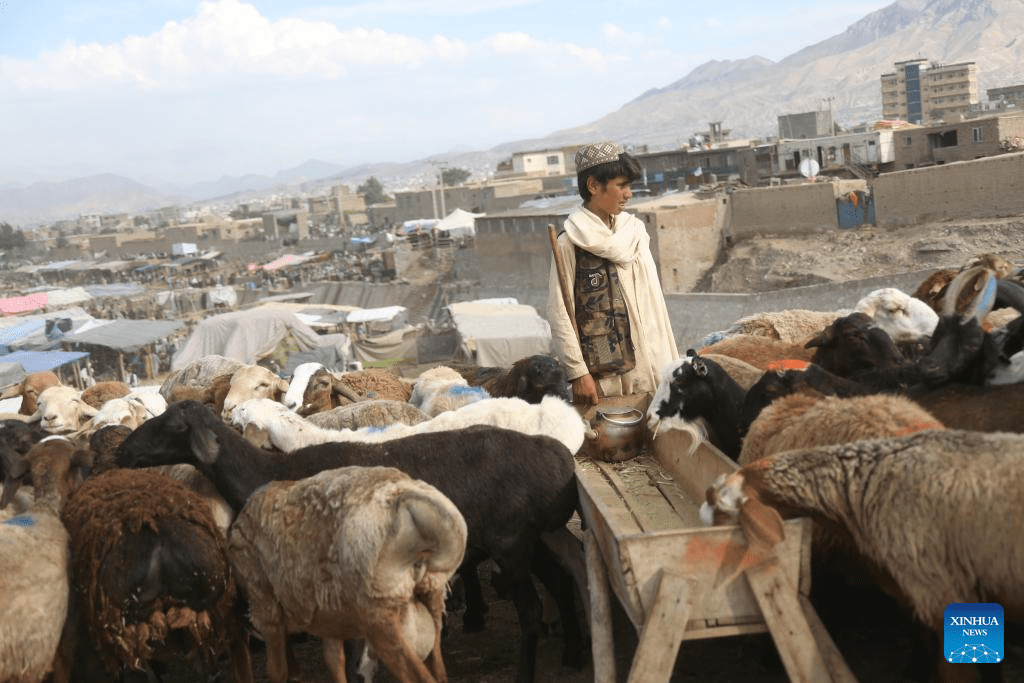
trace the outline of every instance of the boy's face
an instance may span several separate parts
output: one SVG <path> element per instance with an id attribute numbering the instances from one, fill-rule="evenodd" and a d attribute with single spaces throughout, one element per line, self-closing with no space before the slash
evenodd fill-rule
<path id="1" fill-rule="evenodd" d="M 630 187 L 630 179 L 626 176 L 619 176 L 610 180 L 606 184 L 602 185 L 592 178 L 588 182 L 590 183 L 589 188 L 592 196 L 587 205 L 590 210 L 603 218 L 616 215 L 622 212 L 632 195 Z"/>

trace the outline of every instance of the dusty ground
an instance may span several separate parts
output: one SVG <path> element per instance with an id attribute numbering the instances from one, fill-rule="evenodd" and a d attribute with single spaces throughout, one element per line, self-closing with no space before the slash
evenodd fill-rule
<path id="1" fill-rule="evenodd" d="M 895 230 L 885 230 L 870 226 L 852 230 L 843 230 L 821 235 L 796 238 L 762 237 L 740 240 L 732 246 L 702 284 L 701 291 L 725 293 L 756 292 L 835 281 L 845 281 L 947 266 L 957 266 L 974 256 L 986 253 L 996 253 L 1016 264 L 1024 266 L 1024 217 L 932 223 Z"/>

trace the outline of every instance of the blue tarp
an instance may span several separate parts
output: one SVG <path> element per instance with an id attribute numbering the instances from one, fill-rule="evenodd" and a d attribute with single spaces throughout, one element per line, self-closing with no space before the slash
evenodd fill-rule
<path id="1" fill-rule="evenodd" d="M 27 351 L 18 351 L 0 357 L 0 362 L 7 363 L 18 363 L 22 366 L 26 373 L 30 373 L 51 370 L 87 357 L 91 354 L 84 352 L 47 351 L 43 352 Z"/>
<path id="2" fill-rule="evenodd" d="M 147 294 L 148 291 L 144 285 L 137 283 L 125 283 L 123 284 L 95 285 L 85 285 L 83 288 L 92 296 L 96 298 L 111 297 L 118 297 L 139 296 Z"/>
<path id="3" fill-rule="evenodd" d="M 24 323 L 11 327 L 0 329 L 0 346 L 11 346 L 16 342 L 26 337 L 43 330 L 45 326 L 45 320 L 37 318 L 25 321 Z"/>

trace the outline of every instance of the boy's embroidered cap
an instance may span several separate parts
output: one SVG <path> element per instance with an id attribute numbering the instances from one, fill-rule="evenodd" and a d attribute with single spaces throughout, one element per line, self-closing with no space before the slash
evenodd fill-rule
<path id="1" fill-rule="evenodd" d="M 617 161 L 620 154 L 624 151 L 621 145 L 610 142 L 603 142 L 582 147 L 575 153 L 575 166 L 578 173 L 600 164 Z"/>

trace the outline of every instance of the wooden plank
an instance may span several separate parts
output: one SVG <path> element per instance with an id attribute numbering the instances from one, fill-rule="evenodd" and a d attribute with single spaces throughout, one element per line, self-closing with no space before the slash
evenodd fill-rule
<path id="1" fill-rule="evenodd" d="M 591 645 L 595 683 L 616 683 L 616 668 L 614 652 L 614 640 L 608 578 L 605 566 L 597 540 L 592 530 L 588 529 L 584 531 L 584 550 L 587 575 L 590 608 L 589 619 L 589 626 L 591 637 Z"/>
<path id="2" fill-rule="evenodd" d="M 643 479 L 641 486 L 629 487 L 615 469 L 607 463 L 595 463 L 614 491 L 620 496 L 622 503 L 629 511 L 643 532 L 677 529 L 684 526 L 682 520 L 656 486 L 651 486 L 647 471 L 639 464 L 634 466 L 642 470 L 639 474 Z"/>
<path id="3" fill-rule="evenodd" d="M 738 468 L 736 464 L 713 446 L 705 441 L 699 443 L 691 455 L 692 437 L 687 432 L 676 429 L 662 429 L 654 439 L 654 454 L 657 461 L 672 477 L 686 495 L 699 503 L 705 501 L 705 492 L 718 476 L 731 474 Z"/>
<path id="4" fill-rule="evenodd" d="M 599 471 L 576 467 L 581 512 L 586 528 L 593 532 L 608 571 L 609 582 L 634 626 L 642 623 L 642 608 L 634 586 L 631 570 L 620 551 L 619 539 L 622 534 L 628 532 L 640 535 L 640 529 L 630 513 L 619 503 L 620 499 L 611 489 Z"/>
<path id="5" fill-rule="evenodd" d="M 745 574 L 773 638 L 790 680 L 794 683 L 815 683 L 831 680 L 831 675 L 799 601 L 795 582 L 790 580 L 777 561 L 767 561 L 747 569 Z"/>
<path id="6" fill-rule="evenodd" d="M 739 560 L 747 550 L 747 538 L 739 526 L 718 526 L 681 529 L 671 532 L 655 532 L 623 538 L 619 541 L 620 554 L 625 557 L 631 572 L 629 579 L 640 601 L 643 615 L 652 608 L 658 586 L 658 572 L 664 569 L 707 583 L 707 598 L 691 616 L 693 620 L 735 619 L 761 622 L 760 608 L 748 584 L 736 575 Z M 802 536 L 810 531 L 808 520 L 789 520 L 784 523 L 785 536 L 776 551 L 783 569 L 795 586 L 799 578 L 800 562 L 799 552 Z M 639 629 L 644 621 L 642 615 L 635 624 Z"/>
<path id="7" fill-rule="evenodd" d="M 695 603 L 702 599 L 703 591 L 698 583 L 669 571 L 661 572 L 655 603 L 642 629 L 627 683 L 651 683 L 670 680 L 689 615 Z"/>
<path id="8" fill-rule="evenodd" d="M 824 658 L 826 664 L 832 675 L 831 682 L 836 683 L 858 683 L 856 679 L 838 648 L 824 626 L 807 596 L 800 594 L 798 598 L 802 609 L 813 634 L 819 650 Z"/>

